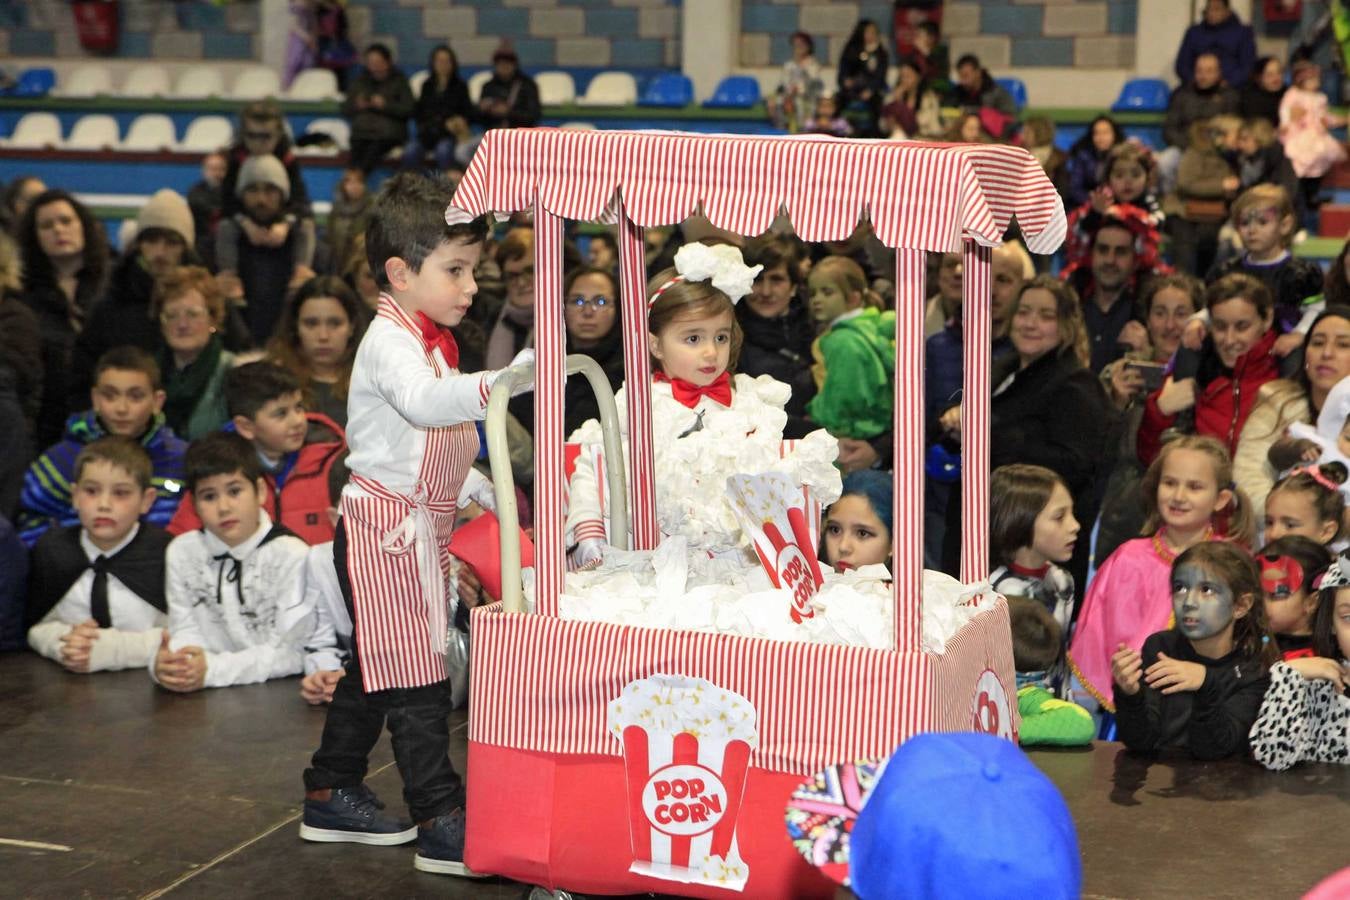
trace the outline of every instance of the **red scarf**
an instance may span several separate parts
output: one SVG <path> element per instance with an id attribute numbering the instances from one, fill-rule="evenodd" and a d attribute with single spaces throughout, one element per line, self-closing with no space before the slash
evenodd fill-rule
<path id="1" fill-rule="evenodd" d="M 457 368 L 459 361 L 459 350 L 454 337 L 449 328 L 437 324 L 419 310 L 414 317 L 420 329 L 426 351 L 430 353 L 439 346 L 448 365 L 452 368 Z"/>
<path id="2" fill-rule="evenodd" d="M 683 379 L 672 379 L 662 372 L 654 372 L 654 381 L 670 383 L 674 400 L 691 409 L 696 407 L 702 397 L 706 396 L 725 407 L 730 407 L 732 403 L 731 379 L 728 372 L 723 371 L 713 382 L 705 386 L 696 385 Z"/>

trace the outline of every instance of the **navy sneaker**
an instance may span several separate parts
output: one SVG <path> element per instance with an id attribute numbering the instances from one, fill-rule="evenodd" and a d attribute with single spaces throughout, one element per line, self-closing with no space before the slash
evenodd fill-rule
<path id="1" fill-rule="evenodd" d="M 418 850 L 414 860 L 414 868 L 426 872 L 472 878 L 488 877 L 471 871 L 463 862 L 463 853 L 465 834 L 465 815 L 462 807 L 448 814 L 439 816 L 417 829 Z"/>
<path id="2" fill-rule="evenodd" d="M 305 840 L 317 842 L 347 842 L 383 846 L 405 844 L 417 837 L 417 827 L 407 820 L 400 820 L 381 812 L 384 805 L 369 787 L 363 784 L 355 788 L 333 788 L 328 800 L 305 799 L 300 835 Z"/>

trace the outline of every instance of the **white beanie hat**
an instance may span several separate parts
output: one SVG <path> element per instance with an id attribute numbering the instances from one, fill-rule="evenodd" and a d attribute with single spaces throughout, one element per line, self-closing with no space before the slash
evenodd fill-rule
<path id="1" fill-rule="evenodd" d="M 291 186 L 289 177 L 285 167 L 277 157 L 271 154 L 250 155 L 242 164 L 236 183 L 236 196 L 241 197 L 246 189 L 253 184 L 261 183 L 274 185 L 281 191 L 284 199 L 289 199 Z"/>
<path id="2" fill-rule="evenodd" d="M 194 246 L 195 234 L 194 220 L 188 203 L 181 195 L 171 189 L 165 188 L 154 193 L 140 211 L 136 219 L 137 234 L 143 234 L 150 229 L 164 229 L 179 235 L 190 249 Z"/>

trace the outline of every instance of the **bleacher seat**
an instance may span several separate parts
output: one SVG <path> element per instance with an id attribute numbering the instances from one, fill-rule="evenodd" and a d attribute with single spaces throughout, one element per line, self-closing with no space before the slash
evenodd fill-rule
<path id="1" fill-rule="evenodd" d="M 18 121 L 12 134 L 5 142 L 5 146 L 22 149 L 36 149 L 60 146 L 62 137 L 61 122 L 55 114 L 47 112 L 34 112 L 26 114 Z"/>
<path id="2" fill-rule="evenodd" d="M 112 77 L 109 68 L 102 64 L 88 64 L 79 66 L 58 82 L 54 93 L 60 96 L 85 98 L 112 93 Z"/>
<path id="3" fill-rule="evenodd" d="M 579 121 L 570 121 L 562 123 L 558 127 L 562 130 L 567 130 L 584 131 L 597 130 L 597 126 L 593 122 Z"/>
<path id="4" fill-rule="evenodd" d="M 682 108 L 693 102 L 693 83 L 688 77 L 680 73 L 663 73 L 655 76 L 649 80 L 637 101 L 638 106 L 651 107 L 665 107 Z"/>
<path id="5" fill-rule="evenodd" d="M 229 94 L 230 99 L 250 101 L 278 96 L 281 92 L 280 79 L 276 70 L 265 66 L 254 66 L 246 69 L 238 75 Z"/>
<path id="6" fill-rule="evenodd" d="M 751 109 L 761 101 L 760 84 L 753 76 L 733 75 L 723 79 L 710 98 L 703 102 L 705 108 Z"/>
<path id="7" fill-rule="evenodd" d="M 570 105 L 575 101 L 575 84 L 572 77 L 569 73 L 557 71 L 541 72 L 534 76 L 538 87 L 541 104 L 545 106 Z"/>
<path id="8" fill-rule="evenodd" d="M 179 151 L 189 153 L 207 153 L 222 149 L 230 145 L 234 137 L 234 129 L 230 120 L 222 116 L 201 116 L 191 122 L 178 146 Z"/>
<path id="9" fill-rule="evenodd" d="M 313 68 L 300 71 L 285 93 L 290 100 L 323 100 L 340 99 L 342 95 L 335 76 L 330 69 Z"/>
<path id="10" fill-rule="evenodd" d="M 182 72 L 174 85 L 173 94 L 178 99 L 203 99 L 225 96 L 223 77 L 218 69 L 205 66 L 193 66 Z"/>
<path id="11" fill-rule="evenodd" d="M 136 152 L 158 152 L 164 150 L 172 150 L 177 144 L 175 129 L 173 122 L 168 116 L 159 114 L 145 114 L 137 117 L 131 124 L 120 145 L 120 150 Z"/>
<path id="12" fill-rule="evenodd" d="M 484 70 L 476 73 L 468 79 L 468 90 L 471 101 L 476 104 L 480 101 L 483 86 L 491 79 L 493 74 L 491 70 Z"/>
<path id="13" fill-rule="evenodd" d="M 577 104 L 583 106 L 630 106 L 637 103 L 637 84 L 632 75 L 626 72 L 605 72 L 597 75 L 590 82 L 584 95 L 576 99 Z"/>
<path id="14" fill-rule="evenodd" d="M 24 70 L 19 77 L 13 89 L 13 96 L 20 97 L 40 97 L 45 96 L 52 91 L 56 83 L 56 75 L 54 70 L 49 67 L 37 67 Z"/>
<path id="15" fill-rule="evenodd" d="M 138 230 L 137 222 L 135 218 L 128 218 L 122 220 L 117 229 L 116 234 L 116 246 L 119 248 L 129 248 L 131 244 L 134 240 Z"/>
<path id="16" fill-rule="evenodd" d="M 412 74 L 409 78 L 409 84 L 412 95 L 415 99 L 420 97 L 422 86 L 430 75 L 429 70 L 423 69 Z"/>
<path id="17" fill-rule="evenodd" d="M 138 98 L 161 97 L 169 96 L 171 89 L 171 81 L 168 71 L 161 65 L 149 64 L 137 66 L 130 71 L 118 93 L 119 96 Z"/>
<path id="18" fill-rule="evenodd" d="M 350 148 L 350 125 L 345 119 L 334 117 L 316 118 L 309 123 L 305 130 L 305 134 L 325 134 L 332 138 L 337 147 L 329 148 L 313 145 L 300 148 L 297 152 L 303 155 L 335 155 Z"/>
<path id="19" fill-rule="evenodd" d="M 120 142 L 120 130 L 116 119 L 112 115 L 96 114 L 83 116 L 76 121 L 70 133 L 61 145 L 62 149 L 69 150 L 94 151 L 115 148 Z"/>
<path id="20" fill-rule="evenodd" d="M 1166 112 L 1171 93 L 1168 84 L 1163 79 L 1145 78 L 1127 79 L 1111 110 L 1117 112 L 1129 111 L 1140 112 Z"/>
<path id="21" fill-rule="evenodd" d="M 996 83 L 1007 91 L 1012 98 L 1018 110 L 1026 109 L 1028 98 L 1027 88 L 1024 81 L 1020 78 L 1004 77 L 995 79 Z"/>

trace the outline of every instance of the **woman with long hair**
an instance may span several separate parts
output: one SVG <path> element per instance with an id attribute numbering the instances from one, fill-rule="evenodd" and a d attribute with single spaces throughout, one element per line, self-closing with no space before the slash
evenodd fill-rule
<path id="1" fill-rule="evenodd" d="M 267 347 L 268 357 L 294 374 L 301 386 L 306 410 L 321 413 L 345 428 L 347 417 L 347 396 L 355 353 L 369 319 L 367 309 L 355 292 L 340 278 L 333 276 L 316 276 L 301 285 L 284 308 L 278 327 Z"/>

